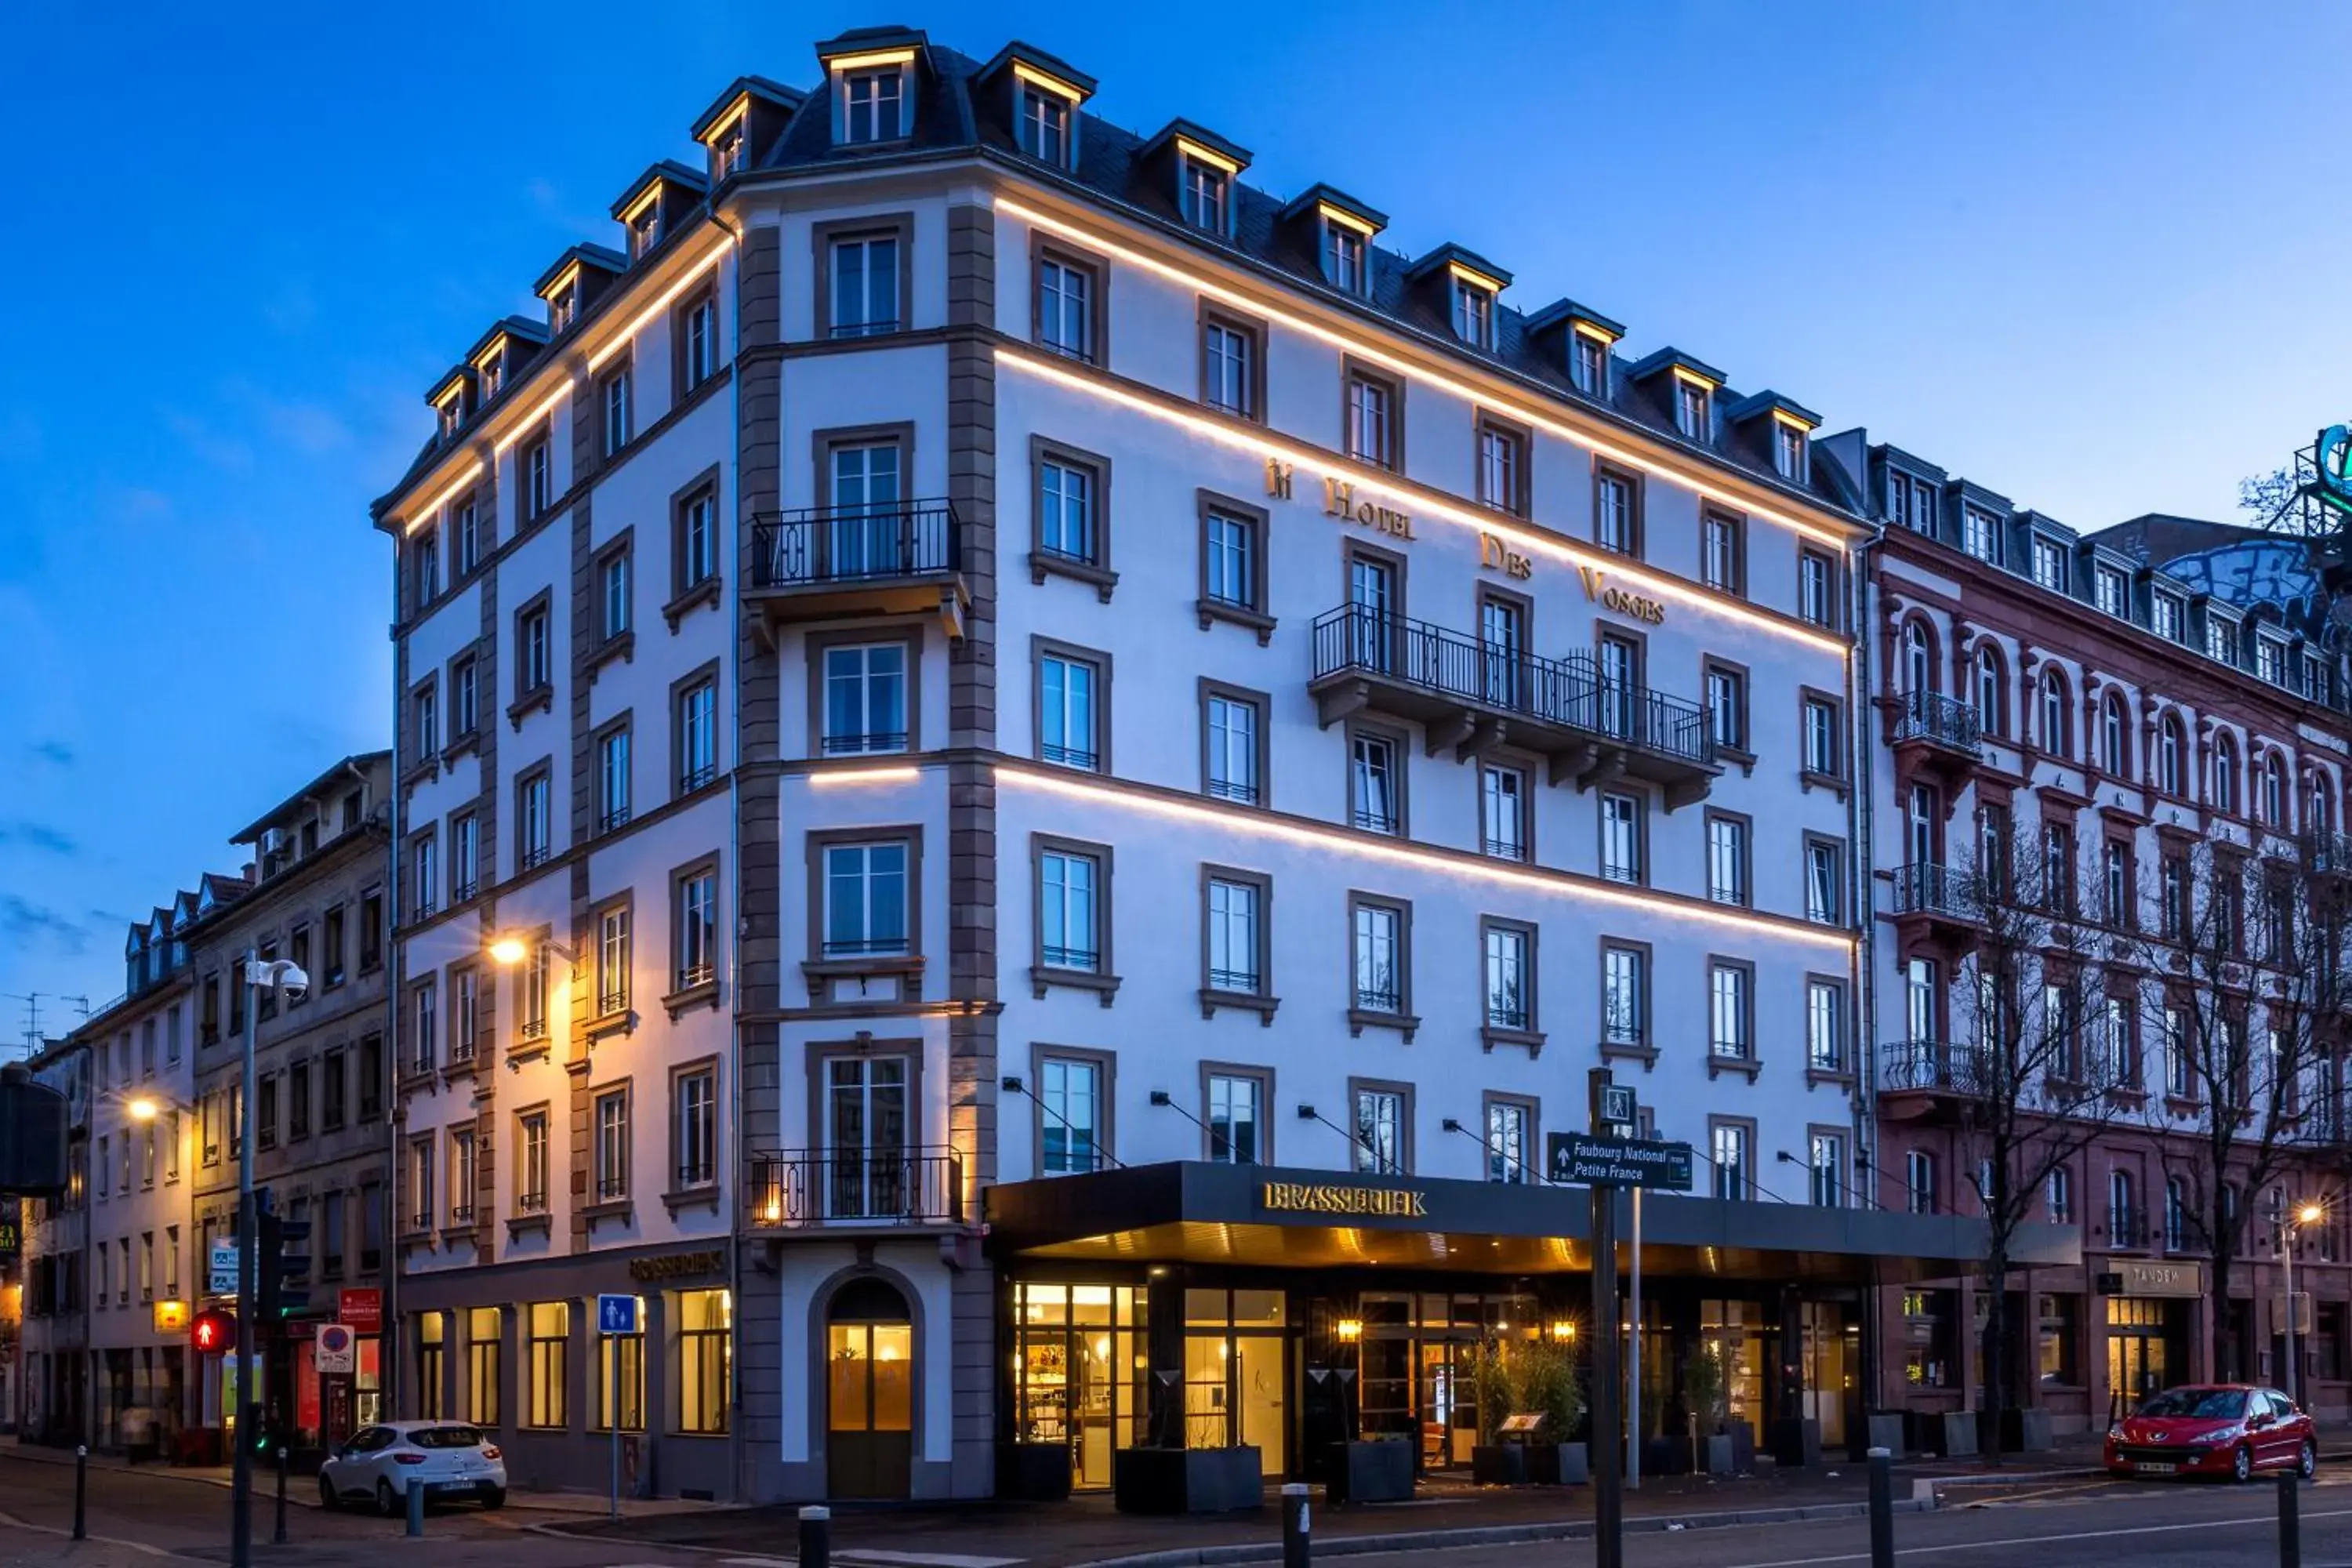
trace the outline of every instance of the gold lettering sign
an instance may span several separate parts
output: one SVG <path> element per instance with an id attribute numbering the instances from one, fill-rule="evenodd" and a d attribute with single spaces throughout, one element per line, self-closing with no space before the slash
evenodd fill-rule
<path id="1" fill-rule="evenodd" d="M 726 1254 L 716 1249 L 687 1253 L 630 1259 L 627 1266 L 630 1278 L 641 1281 L 706 1275 L 722 1272 L 726 1266 Z"/>
<path id="2" fill-rule="evenodd" d="M 1383 1189 L 1372 1187 L 1267 1183 L 1263 1184 L 1262 1207 L 1270 1211 L 1401 1217 L 1423 1217 L 1426 1215 L 1424 1193 L 1417 1191 Z"/>
<path id="3" fill-rule="evenodd" d="M 1580 566 L 1579 570 L 1588 598 L 1616 613 L 1651 624 L 1663 624 L 1667 609 L 1663 602 L 1605 584 L 1605 573 L 1595 567 Z"/>
<path id="4" fill-rule="evenodd" d="M 1324 481 L 1325 510 L 1328 515 L 1409 541 L 1414 539 L 1410 514 L 1370 501 L 1357 501 L 1352 483 L 1327 477 Z"/>
<path id="5" fill-rule="evenodd" d="M 1532 564 L 1530 558 L 1511 549 L 1496 535 L 1482 531 L 1480 535 L 1481 565 L 1485 568 L 1501 571 L 1513 579 L 1525 580 L 1531 577 Z"/>
<path id="6" fill-rule="evenodd" d="M 1289 500 L 1293 494 L 1293 466 L 1277 458 L 1268 458 L 1265 464 L 1265 479 L 1267 494 L 1276 499 Z"/>

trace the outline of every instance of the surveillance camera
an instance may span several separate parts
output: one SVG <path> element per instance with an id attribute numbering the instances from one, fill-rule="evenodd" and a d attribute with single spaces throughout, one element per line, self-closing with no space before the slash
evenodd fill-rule
<path id="1" fill-rule="evenodd" d="M 279 994 L 288 1004 L 299 1003 L 305 999 L 310 990 L 310 982 L 307 973 L 298 965 L 289 961 L 281 961 L 273 965 L 275 984 Z"/>

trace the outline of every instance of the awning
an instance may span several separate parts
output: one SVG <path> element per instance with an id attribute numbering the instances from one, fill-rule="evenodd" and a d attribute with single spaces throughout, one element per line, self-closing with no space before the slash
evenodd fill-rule
<path id="1" fill-rule="evenodd" d="M 988 1250 L 992 1257 L 1103 1262 L 1195 1263 L 1301 1268 L 1373 1266 L 1522 1275 L 1588 1269 L 1591 1216 L 1587 1188 L 1440 1179 L 1384 1178 L 1321 1170 L 1181 1162 L 1001 1184 L 984 1192 Z M 1643 1269 L 1653 1276 L 1862 1284 L 1944 1278 L 1974 1268 L 1983 1258 L 1988 1232 L 1981 1219 L 1650 1193 L 1643 1202 Z M 2080 1232 L 2073 1226 L 2026 1225 L 2011 1239 L 2014 1267 L 2061 1267 L 2081 1263 Z M 1630 1194 L 1620 1194 L 1619 1237 L 1630 1238 Z"/>

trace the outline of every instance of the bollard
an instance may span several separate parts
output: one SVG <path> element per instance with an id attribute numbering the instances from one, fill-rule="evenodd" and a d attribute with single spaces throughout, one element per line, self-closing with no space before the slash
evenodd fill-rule
<path id="1" fill-rule="evenodd" d="M 77 1448 L 72 1539 L 77 1542 L 87 1540 L 86 1517 L 87 1469 L 88 1447 L 80 1444 Z"/>
<path id="2" fill-rule="evenodd" d="M 2297 1472 L 2290 1468 L 2278 1476 L 2278 1508 L 2279 1563 L 2282 1568 L 2301 1568 L 2298 1478 Z"/>
<path id="3" fill-rule="evenodd" d="M 289 1450 L 281 1444 L 276 1454 L 277 1478 L 273 1544 L 287 1544 L 289 1540 L 287 1509 L 288 1505 Z"/>
<path id="4" fill-rule="evenodd" d="M 422 1538 L 424 1534 L 425 1488 L 422 1479 L 412 1478 L 406 1482 L 406 1510 L 405 1535 L 410 1538 Z"/>
<path id="5" fill-rule="evenodd" d="M 1895 1561 L 1891 1460 L 1891 1452 L 1884 1447 L 1871 1447 L 1867 1452 L 1869 1496 L 1870 1561 L 1873 1568 L 1894 1568 Z"/>
<path id="6" fill-rule="evenodd" d="M 830 1511 L 827 1507 L 814 1505 L 799 1509 L 799 1536 L 798 1568 L 829 1568 L 830 1548 Z"/>
<path id="7" fill-rule="evenodd" d="M 1283 1526 L 1283 1568 L 1308 1568 L 1311 1545 L 1309 1505 L 1309 1487 L 1303 1483 L 1286 1483 L 1282 1488 Z"/>

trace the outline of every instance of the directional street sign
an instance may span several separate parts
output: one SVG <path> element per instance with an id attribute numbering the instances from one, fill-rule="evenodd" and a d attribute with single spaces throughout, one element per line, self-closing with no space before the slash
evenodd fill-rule
<path id="1" fill-rule="evenodd" d="M 638 1331 L 637 1314 L 638 1299 L 635 1295 L 614 1294 L 600 1294 L 597 1298 L 597 1322 L 599 1334 L 607 1335 L 627 1335 Z"/>
<path id="2" fill-rule="evenodd" d="M 209 1260 L 209 1292 L 217 1295 L 235 1295 L 238 1289 L 239 1249 L 235 1241 L 216 1241 L 212 1244 Z"/>
<path id="3" fill-rule="evenodd" d="M 1693 1152 L 1688 1144 L 1601 1137 L 1555 1131 L 1548 1136 L 1548 1174 L 1553 1184 L 1652 1187 L 1686 1193 L 1693 1187 Z"/>

